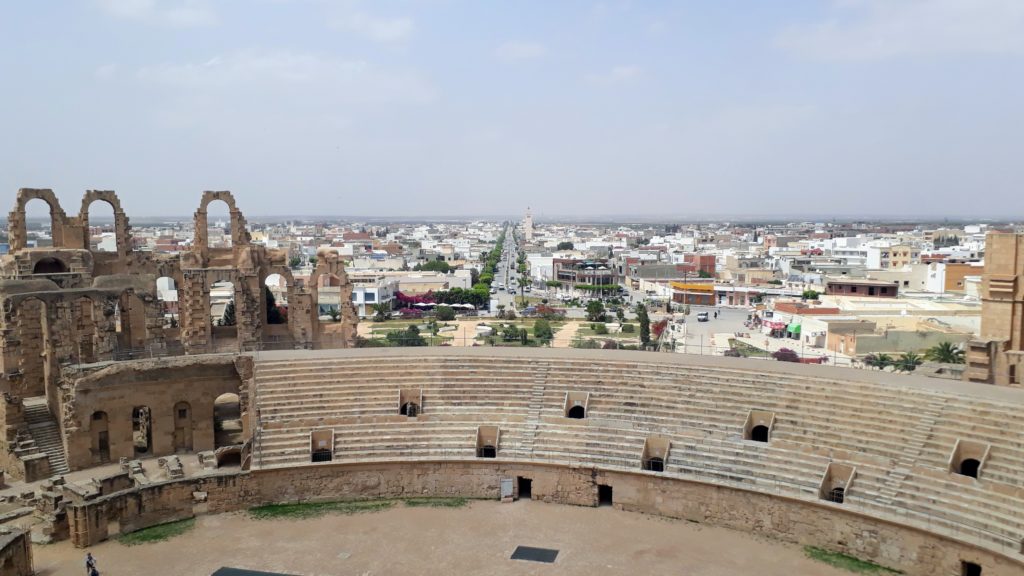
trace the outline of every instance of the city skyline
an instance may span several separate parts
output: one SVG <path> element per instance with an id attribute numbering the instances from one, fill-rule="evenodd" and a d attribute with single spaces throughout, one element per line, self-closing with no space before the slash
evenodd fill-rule
<path id="1" fill-rule="evenodd" d="M 86 189 L 116 189 L 134 215 L 191 214 L 203 189 L 228 189 L 245 196 L 244 210 L 256 217 L 293 213 L 407 218 L 521 213 L 530 204 L 541 218 L 664 215 L 709 219 L 749 214 L 753 218 L 975 218 L 1014 215 L 1024 169 L 1015 156 L 1024 119 L 1016 104 L 1024 94 L 1019 68 L 1024 51 L 1024 4 L 994 0 L 796 2 L 781 8 L 735 2 L 638 4 L 626 2 L 521 3 L 514 6 L 486 6 L 465 2 L 219 2 L 200 0 L 106 0 L 72 4 L 58 12 L 24 2 L 0 8 L 5 47 L 0 63 L 11 88 L 0 95 L 0 152 L 6 160 L 0 186 L 12 193 L 20 187 L 51 187 L 68 207 Z"/>

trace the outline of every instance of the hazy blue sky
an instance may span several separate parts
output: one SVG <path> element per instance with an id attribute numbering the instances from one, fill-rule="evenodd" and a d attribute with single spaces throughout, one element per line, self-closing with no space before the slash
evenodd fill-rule
<path id="1" fill-rule="evenodd" d="M 191 214 L 203 189 L 231 189 L 246 214 L 440 215 L 520 213 L 529 204 L 538 214 L 767 215 L 810 214 L 905 216 L 1024 215 L 1024 0 L 710 0 L 681 2 L 423 0 L 418 2 L 301 0 L 83 0 L 60 2 L 11 1 L 0 4 L 0 206 L 6 213 L 18 187 L 52 187 L 73 214 L 85 189 L 116 189 L 129 215 Z"/>

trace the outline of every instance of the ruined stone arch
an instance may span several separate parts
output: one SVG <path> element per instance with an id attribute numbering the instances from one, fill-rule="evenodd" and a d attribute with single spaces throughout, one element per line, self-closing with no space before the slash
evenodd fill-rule
<path id="1" fill-rule="evenodd" d="M 358 315 L 352 301 L 352 286 L 349 280 L 341 256 L 334 250 L 319 250 L 317 256 L 317 265 L 310 277 L 307 289 L 311 295 L 312 315 L 311 319 L 312 331 L 315 339 L 323 342 L 325 331 L 319 320 L 319 285 L 321 276 L 337 277 L 340 281 L 339 306 L 341 327 L 340 341 L 334 340 L 342 347 L 355 347 L 356 335 L 356 327 L 358 323 Z"/>
<path id="2" fill-rule="evenodd" d="M 9 214 L 8 220 L 10 251 L 15 252 L 26 247 L 27 239 L 26 214 L 26 206 L 32 199 L 38 199 L 47 203 L 50 209 L 51 227 L 54 248 L 64 247 L 64 227 L 67 221 L 67 217 L 52 189 L 37 189 L 23 188 L 18 190 L 15 207 Z"/>
<path id="3" fill-rule="evenodd" d="M 207 232 L 208 221 L 207 214 L 207 206 L 214 201 L 224 201 L 229 208 L 232 245 L 232 248 L 239 246 L 245 246 L 250 244 L 250 238 L 245 219 L 241 212 L 237 207 L 231 191 L 204 191 L 199 206 L 194 215 L 194 251 L 198 251 L 201 257 L 206 258 L 209 250 Z"/>
<path id="4" fill-rule="evenodd" d="M 119 199 L 113 190 L 89 190 L 84 194 L 78 218 L 82 231 L 82 245 L 84 249 L 88 249 L 90 245 L 89 228 L 89 208 L 93 202 L 100 201 L 105 202 L 111 206 L 114 216 L 115 235 L 117 248 L 116 252 L 119 258 L 124 258 L 132 249 L 132 241 L 130 233 L 130 227 L 128 218 L 121 206 Z"/>

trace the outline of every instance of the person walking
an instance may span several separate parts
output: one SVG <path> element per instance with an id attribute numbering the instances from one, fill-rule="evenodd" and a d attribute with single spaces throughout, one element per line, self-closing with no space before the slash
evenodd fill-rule
<path id="1" fill-rule="evenodd" d="M 85 557 L 86 576 L 98 576 L 98 572 L 96 566 L 96 561 L 91 552 L 87 552 L 86 559 Z"/>

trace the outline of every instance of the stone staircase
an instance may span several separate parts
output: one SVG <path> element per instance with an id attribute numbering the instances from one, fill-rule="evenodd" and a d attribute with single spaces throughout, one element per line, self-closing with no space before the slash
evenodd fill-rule
<path id="1" fill-rule="evenodd" d="M 531 362 L 534 381 L 531 390 L 527 415 L 520 445 L 520 457 L 528 457 L 532 454 L 537 432 L 541 419 L 541 413 L 544 407 L 544 396 L 550 367 L 547 362 Z"/>
<path id="2" fill-rule="evenodd" d="M 24 415 L 30 436 L 36 452 L 46 453 L 48 459 L 52 475 L 67 474 L 69 470 L 58 423 L 54 417 L 48 411 L 45 397 L 24 398 Z"/>
<path id="3" fill-rule="evenodd" d="M 920 459 L 923 450 L 940 418 L 946 403 L 946 399 L 942 397 L 936 397 L 921 408 L 919 421 L 910 431 L 901 455 L 887 476 L 885 483 L 879 490 L 879 496 L 878 501 L 883 505 L 887 506 L 897 499 L 900 492 L 915 463 Z"/>

